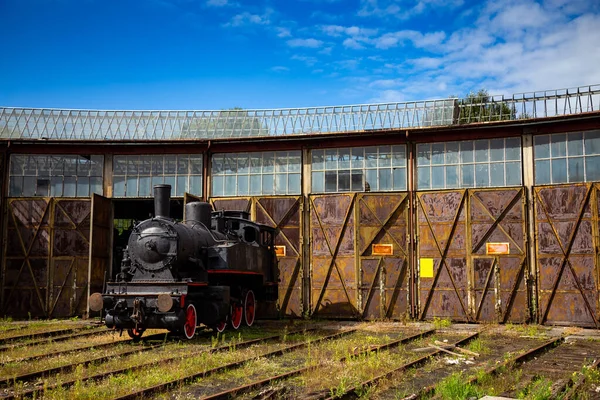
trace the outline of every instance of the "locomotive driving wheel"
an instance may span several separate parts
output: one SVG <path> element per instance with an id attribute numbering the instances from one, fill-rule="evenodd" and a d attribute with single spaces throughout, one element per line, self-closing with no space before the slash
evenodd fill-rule
<path id="1" fill-rule="evenodd" d="M 132 328 L 127 330 L 128 335 L 136 342 L 140 340 L 145 330 L 146 329 L 140 328 Z"/>
<path id="2" fill-rule="evenodd" d="M 185 316 L 185 320 L 183 328 L 183 333 L 187 339 L 192 339 L 195 335 L 197 323 L 197 315 L 195 307 L 193 304 L 189 304 L 186 309 Z"/>
<path id="3" fill-rule="evenodd" d="M 234 329 L 238 330 L 241 325 L 243 317 L 244 311 L 243 304 L 240 303 L 236 301 L 231 306 L 231 325 Z"/>
<path id="4" fill-rule="evenodd" d="M 227 324 L 228 323 L 224 320 L 215 325 L 214 328 L 218 333 L 220 333 L 224 331 L 226 328 Z"/>
<path id="5" fill-rule="evenodd" d="M 245 322 L 247 326 L 252 326 L 254 322 L 255 318 L 255 298 L 254 294 L 252 290 L 248 290 L 245 294 L 244 299 L 244 312 Z"/>

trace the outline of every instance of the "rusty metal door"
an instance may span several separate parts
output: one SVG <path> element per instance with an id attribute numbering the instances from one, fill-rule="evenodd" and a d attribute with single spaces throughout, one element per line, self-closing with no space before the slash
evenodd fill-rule
<path id="1" fill-rule="evenodd" d="M 113 222 L 112 203 L 111 199 L 106 198 L 97 194 L 93 194 L 91 208 L 91 224 L 90 241 L 89 268 L 88 273 L 89 281 L 88 298 L 91 293 L 102 292 L 104 288 L 104 283 L 112 274 L 111 270 Z M 89 304 L 85 311 L 89 313 Z M 120 266 L 112 266 L 112 268 L 117 268 Z"/>
<path id="2" fill-rule="evenodd" d="M 235 197 L 233 198 L 211 198 L 210 202 L 213 207 L 213 210 L 217 211 L 222 210 L 231 211 L 235 211 L 239 210 L 244 211 L 251 213 L 252 209 L 252 198 L 248 197 Z"/>
<path id="3" fill-rule="evenodd" d="M 2 314 L 17 317 L 45 317 L 48 313 L 48 300 L 51 230 L 51 200 L 44 198 L 31 199 L 25 198 L 8 198 L 6 202 L 6 247 L 4 253 L 2 291 Z"/>
<path id="4" fill-rule="evenodd" d="M 302 279 L 303 275 L 301 238 L 302 234 L 302 196 L 271 196 L 269 197 L 259 197 L 253 199 L 256 218 L 256 222 L 270 226 L 276 229 L 275 236 L 275 244 L 277 252 L 279 275 L 279 315 L 299 317 L 303 314 L 302 303 Z"/>
<path id="5" fill-rule="evenodd" d="M 527 250 L 524 190 L 520 188 L 478 189 L 417 193 L 418 257 L 419 319 L 430 319 L 434 317 L 448 318 L 459 321 L 482 322 L 526 322 L 529 318 L 529 300 L 527 282 Z"/>
<path id="6" fill-rule="evenodd" d="M 89 199 L 52 199 L 52 235 L 50 265 L 50 294 L 48 300 L 48 317 L 61 317 L 86 314 L 87 305 L 88 280 L 90 245 L 91 219 L 91 203 Z"/>
<path id="7" fill-rule="evenodd" d="M 370 193 L 368 194 L 359 194 L 357 200 L 357 252 L 360 276 L 360 293 L 362 317 L 366 319 L 388 318 L 393 319 L 403 319 L 410 316 L 410 301 L 409 297 L 410 275 L 408 238 L 409 232 L 409 196 L 405 193 Z"/>
<path id="8" fill-rule="evenodd" d="M 571 184 L 566 186 L 538 187 L 534 188 L 535 202 L 535 221 L 537 241 L 537 256 L 539 323 L 550 324 L 564 324 L 581 326 L 598 327 L 598 303 L 599 299 L 598 268 L 599 263 L 598 256 L 599 242 L 598 237 L 599 205 L 598 184 Z"/>
<path id="9" fill-rule="evenodd" d="M 360 317 L 358 306 L 358 274 L 355 253 L 355 221 L 354 210 L 357 194 L 315 195 L 310 195 L 310 217 L 311 269 L 310 273 L 311 301 L 311 314 L 315 316 L 351 318 Z"/>

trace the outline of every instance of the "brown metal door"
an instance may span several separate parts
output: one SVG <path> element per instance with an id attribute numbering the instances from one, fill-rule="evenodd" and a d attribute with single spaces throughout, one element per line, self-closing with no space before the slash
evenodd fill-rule
<path id="1" fill-rule="evenodd" d="M 410 312 L 409 299 L 409 284 L 410 272 L 407 239 L 409 232 L 409 196 L 405 193 L 372 193 L 358 195 L 357 252 L 359 259 L 360 286 L 362 317 L 368 319 L 386 318 L 395 319 L 403 319 L 408 317 Z"/>
<path id="2" fill-rule="evenodd" d="M 210 202 L 213 207 L 213 210 L 218 211 L 222 210 L 231 211 L 245 211 L 251 214 L 252 204 L 252 199 L 249 197 L 236 197 L 234 198 L 211 198 Z"/>
<path id="3" fill-rule="evenodd" d="M 436 317 L 448 318 L 459 321 L 472 321 L 468 308 L 468 293 L 469 289 L 467 263 L 467 214 L 465 205 L 467 197 L 467 190 L 458 190 L 454 191 L 417 193 L 418 258 L 419 284 L 419 319 L 429 319 Z"/>
<path id="4" fill-rule="evenodd" d="M 311 266 L 310 276 L 311 294 L 311 314 L 316 316 L 350 318 L 360 316 L 357 304 L 358 277 L 356 265 L 355 248 L 355 223 L 354 210 L 357 194 L 338 194 L 334 195 L 310 195 Z"/>
<path id="5" fill-rule="evenodd" d="M 51 199 L 43 198 L 8 198 L 6 202 L 6 247 L 4 253 L 2 289 L 2 314 L 17 317 L 45 317 L 48 313 L 48 298 L 50 255 L 51 221 Z"/>
<path id="6" fill-rule="evenodd" d="M 469 190 L 469 217 L 468 222 L 470 242 L 469 250 L 471 261 L 469 267 L 472 271 L 471 278 L 473 319 L 478 322 L 526 322 L 530 319 L 527 281 L 528 271 L 524 188 L 504 188 L 502 189 L 479 189 Z"/>
<path id="7" fill-rule="evenodd" d="M 113 223 L 112 200 L 94 193 L 92 198 L 91 227 L 90 237 L 91 242 L 89 260 L 89 272 L 88 270 L 89 281 L 88 298 L 90 293 L 102 292 L 104 288 L 104 283 L 111 275 L 112 241 L 112 236 L 113 232 L 112 227 Z M 112 266 L 112 268 L 118 268 L 121 266 Z M 86 310 L 89 314 L 89 304 Z"/>
<path id="8" fill-rule="evenodd" d="M 537 242 L 537 261 L 539 308 L 539 322 L 546 324 L 563 324 L 583 326 L 598 327 L 598 303 L 599 297 L 598 274 L 598 229 L 599 211 L 598 187 L 593 184 L 572 184 L 563 186 L 540 187 L 534 188 L 535 198 L 535 215 Z"/>
<path id="9" fill-rule="evenodd" d="M 274 197 L 259 197 L 254 199 L 255 206 L 256 222 L 270 226 L 276 229 L 275 238 L 275 245 L 278 251 L 279 287 L 279 311 L 280 315 L 299 317 L 303 314 L 302 303 L 302 276 L 303 278 L 301 235 L 302 229 L 302 197 L 297 196 Z"/>
<path id="10" fill-rule="evenodd" d="M 61 317 L 86 314 L 87 305 L 88 280 L 91 222 L 91 203 L 89 199 L 52 199 L 52 239 L 50 265 L 50 291 L 48 313 L 48 317 Z"/>

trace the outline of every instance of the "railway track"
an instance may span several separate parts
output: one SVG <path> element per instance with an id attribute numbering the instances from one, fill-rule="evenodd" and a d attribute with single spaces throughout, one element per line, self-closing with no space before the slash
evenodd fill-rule
<path id="1" fill-rule="evenodd" d="M 0 399 L 12 399 L 24 397 L 35 397 L 43 392 L 60 388 L 68 388 L 74 385 L 94 380 L 99 381 L 110 376 L 133 372 L 153 366 L 161 365 L 165 365 L 170 362 L 181 359 L 183 357 L 191 357 L 203 354 L 211 354 L 226 351 L 232 349 L 232 344 L 227 344 L 222 346 L 190 352 L 169 357 L 156 361 L 152 361 L 128 367 L 113 369 L 104 372 L 62 381 L 54 384 L 43 384 L 23 390 L 15 391 L 13 387 L 5 389 L 4 394 L 0 394 Z M 273 335 L 249 340 L 234 344 L 236 349 L 242 349 L 263 342 L 280 340 L 286 336 L 313 331 L 316 329 L 306 329 L 277 335 Z M 85 362 L 68 365 L 67 369 L 72 370 L 76 368 L 80 365 L 88 365 L 95 362 L 102 362 L 115 357 L 122 357 L 125 353 L 120 353 L 109 356 L 101 357 L 97 360 L 90 360 Z M 28 374 L 24 374 L 24 379 L 29 380 L 54 372 L 50 369 L 42 371 L 37 371 L 33 377 Z M 163 345 L 154 345 L 153 347 L 128 351 L 127 355 L 142 351 L 154 349 Z M 10 384 L 15 382 L 14 378 L 3 381 Z M 61 370 L 66 367 L 60 367 Z"/>
<path id="2" fill-rule="evenodd" d="M 35 340 L 31 340 L 27 341 L 23 340 L 16 341 L 15 343 L 11 343 L 0 345 L 0 351 L 4 351 L 12 349 L 16 347 L 23 346 L 33 346 L 42 344 L 50 342 L 57 342 L 66 341 L 72 339 L 80 338 L 102 334 L 107 333 L 107 329 L 103 327 L 104 328 L 96 328 L 88 329 L 84 332 L 77 331 L 73 333 L 62 335 L 53 336 L 40 338 Z"/>
<path id="3" fill-rule="evenodd" d="M 54 336 L 58 336 L 67 334 L 86 329 L 85 327 L 76 327 L 72 328 L 63 328 L 52 330 L 37 332 L 27 333 L 23 334 L 4 337 L 0 339 L 0 345 L 3 346 L 10 343 L 23 340 L 31 340 L 41 338 L 48 338 Z"/>

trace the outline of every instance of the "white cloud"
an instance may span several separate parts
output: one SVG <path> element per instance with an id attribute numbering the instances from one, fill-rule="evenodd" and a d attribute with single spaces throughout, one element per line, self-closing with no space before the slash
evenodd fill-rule
<path id="1" fill-rule="evenodd" d="M 278 37 L 283 38 L 287 37 L 291 37 L 291 32 L 289 28 L 283 27 L 276 27 L 277 35 Z"/>
<path id="2" fill-rule="evenodd" d="M 314 66 L 318 61 L 319 60 L 315 57 L 306 56 L 300 55 L 294 55 L 290 58 L 293 60 L 295 60 L 300 61 L 304 63 L 308 66 Z"/>
<path id="3" fill-rule="evenodd" d="M 288 67 L 282 66 L 275 66 L 271 68 L 271 72 L 272 71 L 280 73 L 288 72 L 290 69 Z"/>
<path id="4" fill-rule="evenodd" d="M 448 8 L 453 8 L 461 6 L 465 0 L 361 0 L 361 7 L 356 15 L 363 17 L 375 17 L 386 18 L 393 17 L 401 19 L 408 19 L 412 17 L 423 13 L 429 9 L 433 8 L 437 9 Z"/>
<path id="5" fill-rule="evenodd" d="M 267 9 L 262 15 L 245 12 L 238 14 L 233 17 L 230 22 L 225 24 L 224 26 L 229 27 L 237 27 L 247 25 L 269 25 L 271 22 L 270 18 L 273 13 L 273 9 Z"/>
<path id="6" fill-rule="evenodd" d="M 343 46 L 347 48 L 360 50 L 358 49 L 364 49 L 365 47 L 359 43 L 356 39 L 350 38 L 346 38 L 343 42 Z"/>
<path id="7" fill-rule="evenodd" d="M 205 3 L 209 6 L 221 7 L 225 6 L 229 4 L 228 0 L 209 0 Z"/>
<path id="8" fill-rule="evenodd" d="M 390 32 L 382 35 L 376 38 L 372 41 L 376 48 L 383 49 L 387 49 L 401 45 L 403 45 L 408 41 L 412 42 L 413 46 L 417 48 L 434 48 L 440 45 L 445 38 L 446 34 L 440 31 L 422 34 L 424 33 L 412 30 L 402 30 L 404 31 Z"/>
<path id="9" fill-rule="evenodd" d="M 318 48 L 322 46 L 323 45 L 323 41 L 312 38 L 303 39 L 297 38 L 296 39 L 292 39 L 287 41 L 286 43 L 291 47 L 299 47 L 314 48 Z"/>

